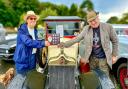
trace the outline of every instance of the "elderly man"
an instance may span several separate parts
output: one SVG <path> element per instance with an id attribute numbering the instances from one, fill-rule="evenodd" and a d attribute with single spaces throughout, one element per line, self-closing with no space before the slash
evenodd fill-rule
<path id="1" fill-rule="evenodd" d="M 110 24 L 104 23 L 102 23 L 100 22 L 98 13 L 94 11 L 90 11 L 88 12 L 87 13 L 87 21 L 89 25 L 88 25 L 84 27 L 82 32 L 74 39 L 71 40 L 64 43 L 61 43 L 57 46 L 62 47 L 68 47 L 72 45 L 77 42 L 81 42 L 79 41 L 83 40 L 85 44 L 85 49 L 84 47 L 85 52 L 80 61 L 84 64 L 88 63 L 89 61 L 90 68 L 93 69 L 99 68 L 99 69 L 103 71 L 108 75 L 109 75 L 109 68 L 112 68 L 112 64 L 113 64 L 117 61 L 118 49 L 118 42 L 117 35 L 115 31 Z M 110 41 L 112 44 L 112 50 L 111 52 Z"/>

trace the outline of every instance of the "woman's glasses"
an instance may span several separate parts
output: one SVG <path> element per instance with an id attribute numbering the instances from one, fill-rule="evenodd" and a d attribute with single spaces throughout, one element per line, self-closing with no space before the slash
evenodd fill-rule
<path id="1" fill-rule="evenodd" d="M 36 20 L 38 18 L 31 18 L 31 17 L 28 19 L 32 20 Z"/>

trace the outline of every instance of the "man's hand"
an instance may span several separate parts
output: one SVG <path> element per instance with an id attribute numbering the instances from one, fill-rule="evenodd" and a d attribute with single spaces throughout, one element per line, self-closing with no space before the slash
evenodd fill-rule
<path id="1" fill-rule="evenodd" d="M 46 41 L 45 42 L 45 46 L 50 46 L 50 42 Z"/>
<path id="2" fill-rule="evenodd" d="M 81 64 L 85 65 L 87 63 L 85 59 L 83 58 L 81 58 L 80 61 Z"/>
<path id="3" fill-rule="evenodd" d="M 60 48 L 64 48 L 64 42 L 60 42 L 62 43 L 58 44 L 59 49 Z"/>
<path id="4" fill-rule="evenodd" d="M 117 60 L 117 56 L 112 56 L 112 64 L 115 64 Z"/>

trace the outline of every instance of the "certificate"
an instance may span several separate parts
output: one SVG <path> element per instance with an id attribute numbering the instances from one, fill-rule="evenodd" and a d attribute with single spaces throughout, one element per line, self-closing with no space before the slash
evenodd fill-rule
<path id="1" fill-rule="evenodd" d="M 56 34 L 60 34 L 60 37 L 63 37 L 64 35 L 64 30 L 63 25 L 57 25 L 56 28 Z"/>

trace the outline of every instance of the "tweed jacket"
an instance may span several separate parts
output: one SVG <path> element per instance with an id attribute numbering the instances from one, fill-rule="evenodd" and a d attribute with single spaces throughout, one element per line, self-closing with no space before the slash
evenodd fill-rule
<path id="1" fill-rule="evenodd" d="M 112 56 L 117 56 L 118 54 L 118 38 L 116 32 L 112 27 L 110 24 L 106 23 L 101 23 L 100 21 L 100 31 L 101 43 L 106 56 L 107 62 L 111 69 L 112 67 Z M 79 41 L 83 40 L 85 44 L 84 48 L 85 46 L 84 50 L 85 48 L 85 54 L 84 52 L 83 58 L 87 61 L 85 62 L 89 62 L 89 58 L 91 54 L 92 50 L 93 42 L 93 29 L 88 25 L 86 26 L 85 26 L 80 34 L 75 38 L 71 40 L 64 43 L 64 46 L 67 47 L 68 47 L 74 44 L 74 43 L 81 42 Z M 113 45 L 110 45 L 111 44 Z"/>

